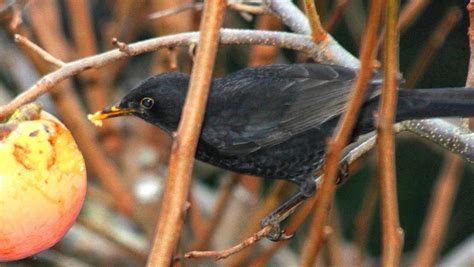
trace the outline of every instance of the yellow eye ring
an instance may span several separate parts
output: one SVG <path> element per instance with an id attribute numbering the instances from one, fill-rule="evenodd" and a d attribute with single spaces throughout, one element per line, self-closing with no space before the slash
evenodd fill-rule
<path id="1" fill-rule="evenodd" d="M 148 97 L 143 97 L 145 98 L 141 99 L 140 104 L 143 108 L 147 109 L 151 109 L 152 108 L 154 104 L 154 100 L 152 98 Z"/>

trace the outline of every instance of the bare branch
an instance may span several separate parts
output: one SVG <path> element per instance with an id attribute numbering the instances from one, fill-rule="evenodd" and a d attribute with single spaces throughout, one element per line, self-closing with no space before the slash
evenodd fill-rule
<path id="1" fill-rule="evenodd" d="M 226 258 L 233 254 L 237 253 L 250 246 L 254 244 L 261 239 L 269 234 L 272 229 L 272 225 L 268 225 L 257 232 L 250 237 L 245 240 L 237 245 L 231 248 L 225 250 L 219 251 L 193 251 L 189 252 L 184 255 L 185 258 L 214 257 L 217 260 Z"/>
<path id="2" fill-rule="evenodd" d="M 15 42 L 24 47 L 39 55 L 39 56 L 47 62 L 59 68 L 63 66 L 64 66 L 65 63 L 59 59 L 53 56 L 49 53 L 31 41 L 27 38 L 21 35 L 15 33 L 14 38 Z"/>
<path id="3" fill-rule="evenodd" d="M 169 162 L 168 172 L 160 212 L 158 224 L 148 262 L 148 266 L 169 266 L 181 233 L 183 221 L 183 208 L 187 198 L 191 183 L 193 160 L 201 128 L 214 65 L 215 58 L 219 41 L 219 30 L 222 24 L 225 6 L 225 0 L 210 0 L 205 3 L 200 29 L 199 40 L 200 44 L 197 49 L 196 58 L 193 67 L 189 88 L 183 109 L 182 115 L 173 144 Z"/>
<path id="4" fill-rule="evenodd" d="M 167 48 L 177 46 L 185 46 L 197 43 L 198 32 L 189 32 L 155 38 L 127 45 L 129 53 L 124 53 L 117 49 L 106 52 L 67 63 L 59 69 L 44 76 L 37 83 L 21 94 L 8 104 L 0 107 L 0 119 L 4 118 L 19 107 L 34 100 L 41 95 L 49 91 L 57 84 L 65 79 L 91 68 L 99 68 L 129 56 L 134 56 L 163 48 Z M 220 32 L 220 43 L 225 44 L 254 44 L 269 45 L 296 50 L 307 53 L 315 59 L 319 58 L 324 50 L 307 36 L 296 34 L 281 32 L 250 30 L 235 30 L 227 29 Z"/>
<path id="5" fill-rule="evenodd" d="M 323 28 L 318 14 L 316 8 L 314 1 L 315 0 L 304 0 L 304 5 L 305 9 L 311 29 L 311 34 L 313 41 L 317 42 L 317 43 L 325 41 L 328 35 L 328 34 Z"/>
<path id="6" fill-rule="evenodd" d="M 314 216 L 311 224 L 309 236 L 304 246 L 301 258 L 301 266 L 312 266 L 323 241 L 323 229 L 326 224 L 336 185 L 336 179 L 339 162 L 341 158 L 342 151 L 347 144 L 357 117 L 358 112 L 363 102 L 367 85 L 372 75 L 374 52 L 382 7 L 382 1 L 376 0 L 372 0 L 371 4 L 367 26 L 365 35 L 362 42 L 361 55 L 361 69 L 358 74 L 352 92 L 352 96 L 347 108 L 339 122 L 334 138 L 330 140 L 326 152 L 326 160 L 324 172 L 324 178 L 321 185 L 321 189 L 317 192 L 318 202 L 316 203 Z"/>
<path id="7" fill-rule="evenodd" d="M 379 181 L 381 209 L 382 238 L 383 242 L 382 261 L 382 266 L 398 266 L 400 263 L 400 258 L 403 245 L 403 233 L 400 227 L 398 212 L 395 165 L 395 145 L 393 127 L 395 120 L 397 101 L 398 75 L 398 31 L 397 26 L 398 18 L 399 0 L 390 0 L 386 2 L 385 15 L 384 60 L 384 73 L 383 88 L 381 96 L 381 100 L 377 122 L 377 132 L 378 136 L 377 143 L 377 162 Z"/>
<path id="8" fill-rule="evenodd" d="M 295 32 L 307 35 L 311 35 L 311 27 L 305 15 L 293 4 L 291 0 L 264 0 L 265 3 L 270 10 L 283 21 L 283 23 L 289 27 Z M 360 64 L 357 58 L 356 58 L 336 42 L 332 36 L 328 34 L 324 42 L 319 43 L 322 49 L 320 54 L 317 58 L 313 57 L 317 62 L 321 62 L 355 68 L 359 68 Z"/>

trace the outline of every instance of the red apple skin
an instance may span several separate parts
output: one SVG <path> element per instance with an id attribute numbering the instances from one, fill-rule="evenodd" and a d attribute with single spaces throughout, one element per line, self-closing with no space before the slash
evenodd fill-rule
<path id="1" fill-rule="evenodd" d="M 84 160 L 69 130 L 58 120 L 46 112 L 41 112 L 39 118 L 33 120 L 0 124 L 0 262 L 16 260 L 31 256 L 51 247 L 63 237 L 72 225 L 77 217 L 84 201 L 86 190 L 86 172 Z"/>

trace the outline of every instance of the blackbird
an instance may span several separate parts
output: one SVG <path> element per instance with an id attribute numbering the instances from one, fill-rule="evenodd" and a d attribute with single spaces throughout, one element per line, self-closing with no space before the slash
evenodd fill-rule
<path id="1" fill-rule="evenodd" d="M 220 78 L 213 79 L 210 90 L 202 128 L 195 155 L 197 159 L 228 170 L 268 178 L 284 179 L 299 185 L 298 200 L 312 196 L 316 188 L 314 174 L 323 164 L 326 141 L 333 133 L 350 97 L 357 70 L 339 66 L 319 64 L 277 64 L 244 69 Z M 154 76 L 145 80 L 123 97 L 119 104 L 89 116 L 95 122 L 108 118 L 125 115 L 134 115 L 154 125 L 171 134 L 177 129 L 191 76 L 177 72 L 171 72 Z M 443 89 L 421 89 L 399 90 L 396 121 L 434 117 L 461 116 L 474 116 L 474 90 L 463 88 L 445 88 Z M 361 135 L 374 130 L 374 114 L 378 109 L 381 81 L 380 75 L 374 74 L 367 91 L 364 102 L 353 131 L 351 141 L 355 141 Z M 263 224 L 269 223 L 270 217 Z"/>

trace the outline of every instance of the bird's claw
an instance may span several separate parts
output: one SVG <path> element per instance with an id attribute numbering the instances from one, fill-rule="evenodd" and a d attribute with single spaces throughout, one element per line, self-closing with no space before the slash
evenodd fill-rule
<path id="1" fill-rule="evenodd" d="M 294 235 L 295 234 L 287 235 L 284 230 L 281 230 L 280 222 L 276 221 L 273 222 L 271 222 L 261 227 L 265 227 L 270 226 L 271 228 L 267 234 L 264 236 L 268 239 L 275 242 L 280 241 L 291 239 Z"/>

